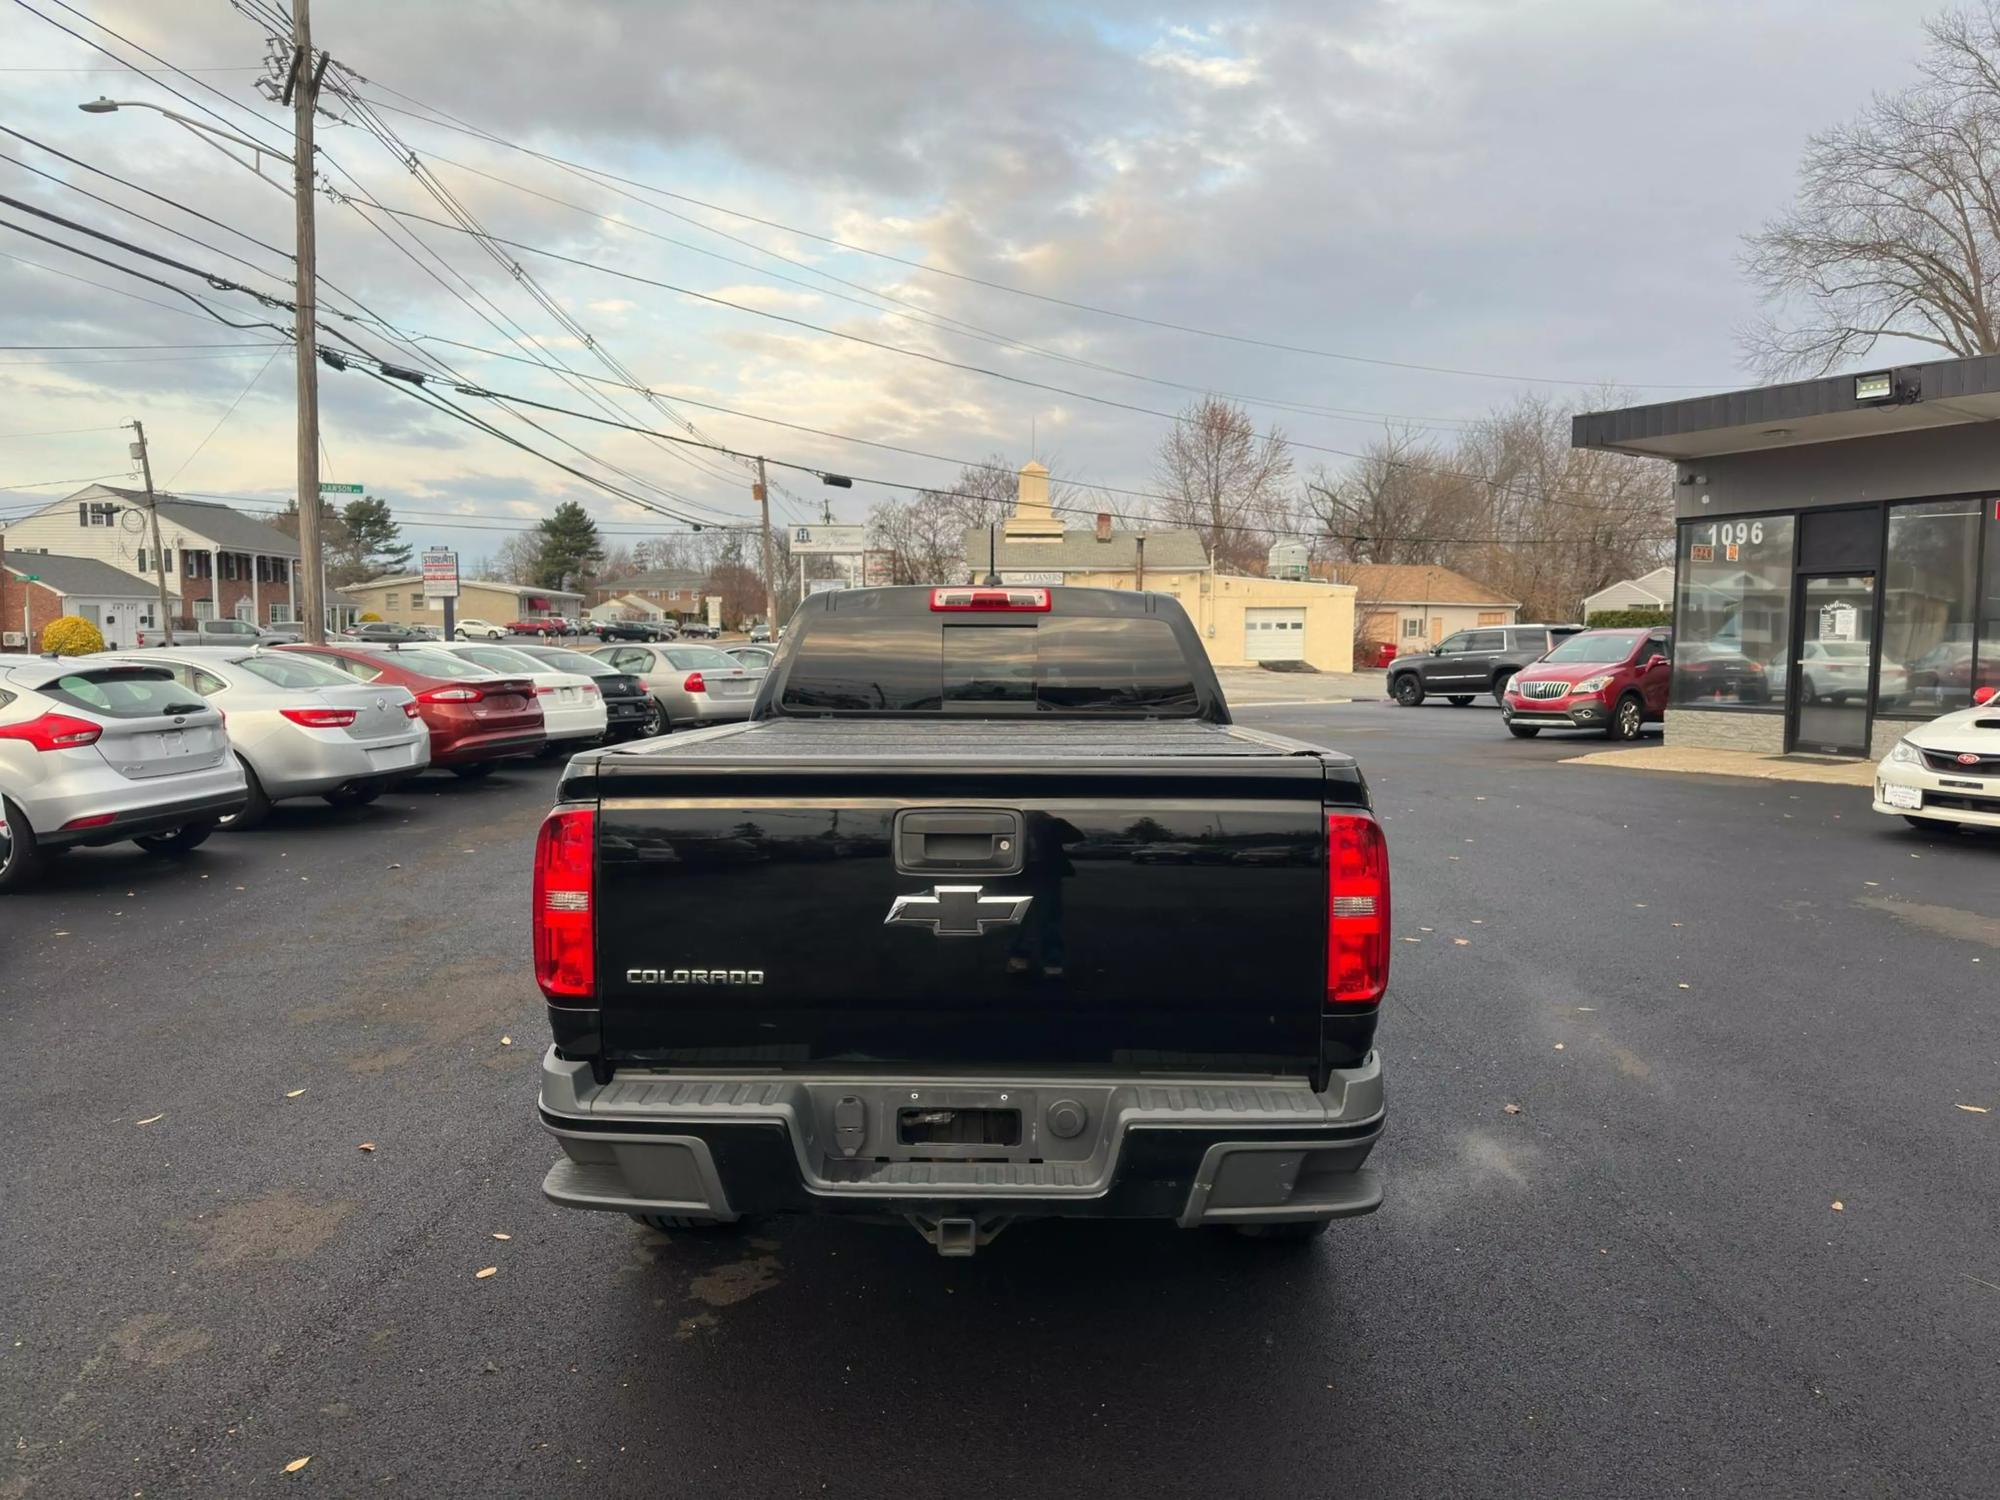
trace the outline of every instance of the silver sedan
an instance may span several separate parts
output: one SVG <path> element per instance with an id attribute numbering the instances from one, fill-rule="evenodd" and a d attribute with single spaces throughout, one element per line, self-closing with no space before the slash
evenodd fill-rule
<path id="1" fill-rule="evenodd" d="M 610 645 L 589 653 L 619 671 L 637 677 L 661 705 L 667 719 L 662 731 L 747 719 L 761 680 L 721 650 L 707 646 L 667 643 Z"/>
<path id="2" fill-rule="evenodd" d="M 278 800 L 317 796 L 336 806 L 372 802 L 384 790 L 423 771 L 430 761 L 429 733 L 407 688 L 357 683 L 351 676 L 296 652 L 247 651 L 239 647 L 158 648 L 124 655 L 122 660 L 158 667 L 226 714 L 230 740 L 248 782 L 249 802 L 223 826 L 241 829 L 260 823 Z"/>

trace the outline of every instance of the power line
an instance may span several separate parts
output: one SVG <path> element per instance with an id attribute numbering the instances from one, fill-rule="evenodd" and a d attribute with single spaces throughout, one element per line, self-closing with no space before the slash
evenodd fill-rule
<path id="1" fill-rule="evenodd" d="M 680 202 L 925 273 L 1073 310 L 1179 333 L 1243 345 L 1337 361 L 1424 373 L 1532 384 L 1596 388 L 1606 382 L 1481 370 L 1383 358 L 1303 346 L 1164 320 L 1046 294 L 931 265 L 622 176 L 521 145 L 484 130 L 378 81 L 362 79 L 420 107 L 412 111 L 375 98 L 367 103 L 442 128 L 462 133 L 557 165 L 596 175 Z M 1657 383 L 1633 387 L 1642 390 L 1714 390 L 1714 385 Z"/>
<path id="2" fill-rule="evenodd" d="M 115 357 L 100 359 L 44 359 L 0 360 L 0 369 L 108 366 L 160 363 L 171 364 L 220 360 L 233 360 L 255 357 L 254 351 L 237 352 L 205 355 L 185 354 L 162 356 Z M 285 344 L 265 347 L 285 348 Z"/>
<path id="3" fill-rule="evenodd" d="M 65 429 L 52 429 L 29 431 L 0 433 L 0 440 L 94 433 L 123 430 L 116 426 L 94 426 Z"/>
<path id="4" fill-rule="evenodd" d="M 38 481 L 19 481 L 0 484 L 0 490 L 22 490 L 57 485 L 95 482 L 107 478 L 130 474 L 128 470 L 111 474 L 49 479 Z"/>
<path id="5" fill-rule="evenodd" d="M 194 460 L 234 414 L 243 401 L 287 346 L 282 344 L 276 346 L 260 368 L 245 385 L 219 419 L 164 483 L 168 489 Z"/>

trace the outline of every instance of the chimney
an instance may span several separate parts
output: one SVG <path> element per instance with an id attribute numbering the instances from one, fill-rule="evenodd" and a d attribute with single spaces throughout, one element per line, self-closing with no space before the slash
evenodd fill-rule
<path id="1" fill-rule="evenodd" d="M 1096 517 L 1095 528 L 1095 538 L 1100 543 L 1108 543 L 1111 539 L 1112 534 L 1111 517 L 1109 513 L 1099 512 Z"/>

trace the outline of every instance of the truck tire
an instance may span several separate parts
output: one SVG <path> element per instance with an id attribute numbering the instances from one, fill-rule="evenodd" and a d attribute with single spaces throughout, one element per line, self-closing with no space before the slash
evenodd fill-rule
<path id="1" fill-rule="evenodd" d="M 1504 703 L 1506 693 L 1517 671 L 1510 668 L 1497 673 L 1492 680 L 1491 693 L 1496 703 Z"/>
<path id="2" fill-rule="evenodd" d="M 1447 701 L 1454 707 L 1463 707 L 1470 704 L 1473 695 L 1447 695 Z"/>
<path id="3" fill-rule="evenodd" d="M 236 814 L 218 820 L 218 826 L 234 832 L 256 828 L 268 818 L 273 804 L 249 763 L 238 754 L 238 759 L 245 777 L 248 799 L 243 809 Z"/>
<path id="4" fill-rule="evenodd" d="M 635 1212 L 628 1213 L 633 1221 L 649 1228 L 666 1233 L 719 1233 L 739 1230 L 745 1221 L 740 1219 L 724 1221 L 673 1214 Z"/>
<path id="5" fill-rule="evenodd" d="M 1606 731 L 1608 738 L 1621 741 L 1636 741 L 1641 737 L 1644 723 L 1644 705 L 1638 695 L 1628 693 L 1620 699 L 1615 707 Z"/>
<path id="6" fill-rule="evenodd" d="M 1539 734 L 1541 726 L 1529 725 L 1519 725 L 1509 723 L 1508 727 L 1510 734 L 1517 738 L 1528 739 L 1534 738 Z"/>
<path id="7" fill-rule="evenodd" d="M 11 802 L 0 800 L 0 825 L 4 825 L 6 832 L 0 835 L 0 892 L 20 889 L 32 882 L 41 869 L 43 858 L 27 820 Z"/>
<path id="8" fill-rule="evenodd" d="M 1330 1227 L 1331 1219 L 1244 1224 L 1234 1226 L 1236 1233 L 1247 1238 L 1282 1244 L 1300 1244 L 1312 1242 L 1324 1235 Z"/>
<path id="9" fill-rule="evenodd" d="M 146 852 L 166 856 L 179 856 L 190 852 L 206 841 L 218 825 L 213 821 L 201 821 L 167 833 L 136 836 L 133 842 Z"/>
<path id="10" fill-rule="evenodd" d="M 1421 681 L 1413 671 L 1396 676 L 1391 688 L 1392 696 L 1399 705 L 1405 707 L 1419 706 L 1423 702 L 1425 694 Z"/>

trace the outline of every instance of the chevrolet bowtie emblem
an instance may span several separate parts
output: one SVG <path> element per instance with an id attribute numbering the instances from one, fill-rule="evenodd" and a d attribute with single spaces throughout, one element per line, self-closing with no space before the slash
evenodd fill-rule
<path id="1" fill-rule="evenodd" d="M 912 925 L 928 927 L 938 937 L 976 937 L 994 928 L 1017 925 L 1022 921 L 1033 897 L 1022 895 L 983 895 L 979 885 L 936 885 L 930 893 L 896 897 L 884 925 Z"/>

